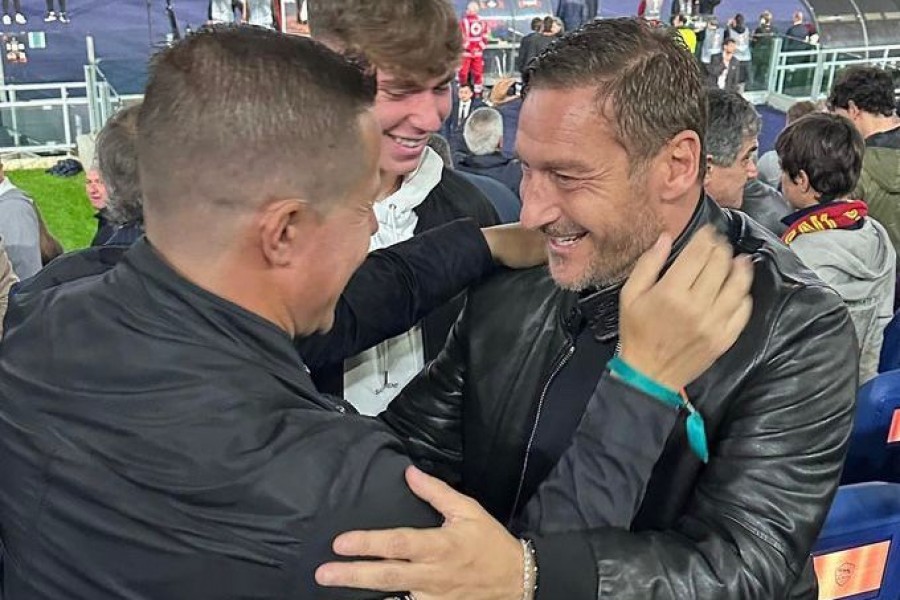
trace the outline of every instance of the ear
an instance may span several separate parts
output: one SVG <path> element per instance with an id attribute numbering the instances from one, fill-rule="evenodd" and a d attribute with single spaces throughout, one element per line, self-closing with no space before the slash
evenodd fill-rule
<path id="1" fill-rule="evenodd" d="M 272 203 L 264 208 L 262 214 L 259 218 L 258 234 L 263 255 L 271 267 L 287 267 L 295 260 L 299 245 L 308 241 L 309 237 L 308 233 L 318 220 L 318 216 L 308 204 L 300 200 L 281 200 Z"/>
<path id="2" fill-rule="evenodd" d="M 798 186 L 799 190 L 804 193 L 808 193 L 811 189 L 810 185 L 810 181 L 808 175 L 805 171 L 801 169 L 796 177 L 793 182 Z"/>
<path id="3" fill-rule="evenodd" d="M 692 131 L 682 131 L 672 138 L 663 149 L 663 159 L 665 167 L 663 172 L 665 179 L 661 192 L 661 201 L 666 202 L 680 199 L 693 187 L 697 185 L 700 167 L 705 161 L 707 173 L 711 162 L 711 157 L 702 155 L 702 144 L 698 135 Z"/>
<path id="4" fill-rule="evenodd" d="M 851 120 L 855 120 L 860 115 L 861 111 L 858 106 L 853 100 L 848 100 L 848 106 L 847 111 L 849 116 Z"/>

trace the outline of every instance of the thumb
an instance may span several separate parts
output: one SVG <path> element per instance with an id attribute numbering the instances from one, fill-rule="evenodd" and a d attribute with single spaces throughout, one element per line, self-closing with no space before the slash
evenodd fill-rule
<path id="1" fill-rule="evenodd" d="M 423 472 L 414 466 L 409 466 L 405 472 L 407 484 L 416 496 L 429 504 L 448 520 L 463 516 L 471 512 L 473 501 L 468 497 L 457 492 L 444 482 Z"/>
<path id="2" fill-rule="evenodd" d="M 672 248 L 672 237 L 667 233 L 662 233 L 654 245 L 643 254 L 638 260 L 622 291 L 623 300 L 627 303 L 648 290 L 656 284 Z"/>

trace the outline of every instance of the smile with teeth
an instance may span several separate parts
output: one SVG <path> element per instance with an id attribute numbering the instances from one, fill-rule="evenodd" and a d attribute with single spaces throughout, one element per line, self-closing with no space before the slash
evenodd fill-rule
<path id="1" fill-rule="evenodd" d="M 573 245 L 587 235 L 587 231 L 582 233 L 575 234 L 564 236 L 550 236 L 550 240 L 554 245 L 563 246 L 569 246 Z"/>
<path id="2" fill-rule="evenodd" d="M 415 148 L 421 146 L 428 138 L 421 138 L 417 139 L 398 137 L 400 136 L 388 135 L 393 141 L 402 146 L 409 148 Z"/>

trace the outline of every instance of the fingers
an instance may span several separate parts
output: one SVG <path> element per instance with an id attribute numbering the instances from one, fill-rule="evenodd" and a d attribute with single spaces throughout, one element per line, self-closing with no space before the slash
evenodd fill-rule
<path id="1" fill-rule="evenodd" d="M 418 497 L 429 504 L 448 520 L 472 514 L 480 509 L 479 505 L 468 497 L 457 492 L 444 482 L 425 473 L 413 466 L 409 466 L 405 473 L 407 482 L 412 492 Z"/>
<path id="2" fill-rule="evenodd" d="M 333 543 L 333 548 L 336 554 L 349 557 L 367 557 L 428 562 L 447 548 L 446 531 L 440 528 L 427 529 L 397 528 L 395 529 L 347 532 L 338 536 Z"/>
<path id="3" fill-rule="evenodd" d="M 366 562 L 358 561 L 356 562 L 337 562 L 324 564 L 317 569 L 315 575 L 316 580 L 320 585 L 332 587 L 344 587 L 392 592 L 420 589 L 435 578 L 436 566 L 422 565 L 400 561 L 374 561 Z"/>
<path id="4" fill-rule="evenodd" d="M 709 306 L 714 302 L 733 271 L 733 248 L 726 242 L 717 241 L 713 244 L 712 249 L 707 258 L 707 262 L 698 274 L 691 288 L 691 294 L 695 301 L 702 305 Z"/>
<path id="5" fill-rule="evenodd" d="M 623 304 L 629 304 L 631 300 L 645 292 L 656 284 L 672 248 L 672 237 L 664 233 L 658 239 L 656 243 L 639 258 L 621 293 Z"/>
<path id="6" fill-rule="evenodd" d="M 664 286 L 670 289 L 688 290 L 692 287 L 697 278 L 704 268 L 711 254 L 717 246 L 717 234 L 712 226 L 707 225 L 700 229 L 690 240 L 673 263 L 661 280 Z"/>

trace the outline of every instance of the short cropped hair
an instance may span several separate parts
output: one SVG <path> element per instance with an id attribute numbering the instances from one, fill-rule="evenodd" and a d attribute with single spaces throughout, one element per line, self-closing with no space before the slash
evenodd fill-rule
<path id="1" fill-rule="evenodd" d="M 789 108 L 786 114 L 787 124 L 790 124 L 811 113 L 818 112 L 819 109 L 815 102 L 809 101 L 798 101 Z"/>
<path id="2" fill-rule="evenodd" d="M 119 111 L 111 117 L 98 134 L 95 149 L 97 166 L 108 193 L 107 209 L 109 220 L 118 225 L 143 223 L 143 204 L 138 165 L 137 140 L 137 122 L 141 105 L 133 105 Z"/>
<path id="3" fill-rule="evenodd" d="M 876 66 L 850 66 L 840 73 L 832 87 L 827 103 L 830 110 L 838 109 L 848 109 L 850 101 L 854 102 L 858 108 L 865 112 L 877 115 L 890 116 L 894 114 L 896 107 L 893 78 L 889 72 Z"/>
<path id="4" fill-rule="evenodd" d="M 795 180 L 802 170 L 806 173 L 811 187 L 820 194 L 819 202 L 827 202 L 849 195 L 855 188 L 861 173 L 865 142 L 856 127 L 847 119 L 839 115 L 826 113 L 812 113 L 801 118 L 782 131 L 776 142 L 776 151 L 780 159 L 782 170 Z"/>
<path id="5" fill-rule="evenodd" d="M 543 18 L 539 17 L 534 17 L 531 21 L 530 27 L 533 32 L 541 32 L 543 27 Z"/>
<path id="6" fill-rule="evenodd" d="M 761 118 L 752 104 L 736 92 L 714 88 L 707 91 L 709 106 L 709 118 L 706 141 L 706 151 L 715 165 L 725 167 L 733 165 L 738 158 L 741 146 L 748 137 L 758 138 L 761 127 Z"/>
<path id="7" fill-rule="evenodd" d="M 502 117 L 497 110 L 487 107 L 482 107 L 473 111 L 466 121 L 463 134 L 466 145 L 472 154 L 476 156 L 482 156 L 491 154 L 497 151 L 504 132 Z"/>
<path id="8" fill-rule="evenodd" d="M 308 0 L 310 31 L 315 38 L 340 47 L 341 52 L 358 55 L 379 69 L 388 71 L 401 79 L 406 78 L 415 83 L 451 74 L 458 65 L 463 51 L 462 36 L 454 9 L 447 0 Z"/>
<path id="9" fill-rule="evenodd" d="M 626 150 L 631 160 L 631 174 L 636 173 L 674 137 L 682 131 L 694 131 L 703 140 L 706 132 L 707 104 L 704 81 L 699 66 L 676 30 L 652 27 L 642 19 L 618 18 L 592 22 L 566 35 L 530 63 L 525 70 L 525 94 L 534 89 L 596 88 L 597 109 L 613 126 L 617 140 Z"/>
<path id="10" fill-rule="evenodd" d="M 360 116 L 371 108 L 375 92 L 373 77 L 316 41 L 253 27 L 215 26 L 203 29 L 158 54 L 153 61 L 138 121 L 138 157 L 147 218 L 168 216 L 193 204 L 203 203 L 203 210 L 256 208 L 274 199 L 299 198 L 325 212 L 368 174 L 358 152 L 361 141 Z"/>

